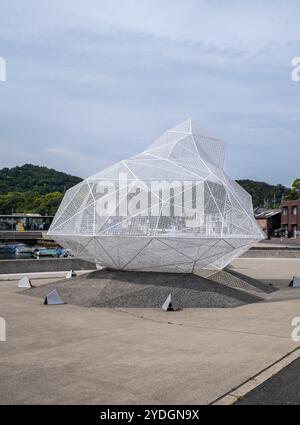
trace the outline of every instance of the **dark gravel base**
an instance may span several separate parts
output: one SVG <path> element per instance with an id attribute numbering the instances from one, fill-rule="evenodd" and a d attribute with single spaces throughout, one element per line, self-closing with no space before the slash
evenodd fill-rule
<path id="1" fill-rule="evenodd" d="M 229 273 L 225 270 L 222 270 L 206 278 L 208 279 L 222 284 L 231 288 L 233 288 L 247 291 L 252 292 L 256 292 L 258 296 L 264 292 L 261 290 L 241 279 Z"/>
<path id="2" fill-rule="evenodd" d="M 271 282 L 269 283 L 255 279 L 252 278 L 246 275 L 240 273 L 230 268 L 227 268 L 219 273 L 223 274 L 222 273 L 235 278 L 239 280 L 241 282 L 243 282 L 251 287 L 255 290 L 257 290 L 268 294 L 273 292 L 277 290 L 277 289 Z"/>
<path id="3" fill-rule="evenodd" d="M 88 307 L 160 308 L 170 292 L 175 298 L 180 308 L 218 308 L 235 307 L 259 301 L 263 298 L 250 293 L 232 288 L 205 278 L 190 274 L 133 272 L 104 269 L 96 271 L 84 276 L 63 280 L 22 291 L 23 294 L 44 298 L 52 289 L 57 289 L 63 300 L 70 304 Z"/>

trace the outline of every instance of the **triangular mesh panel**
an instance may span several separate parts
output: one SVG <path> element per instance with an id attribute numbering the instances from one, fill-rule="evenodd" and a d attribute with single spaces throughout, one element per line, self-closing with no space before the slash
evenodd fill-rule
<path id="1" fill-rule="evenodd" d="M 121 161 L 94 175 L 67 191 L 48 233 L 75 255 L 104 266 L 119 269 L 189 273 L 209 269 L 221 269 L 238 256 L 264 237 L 253 216 L 251 196 L 224 172 L 225 146 L 223 141 L 213 136 L 188 119 L 167 131 L 143 152 L 126 160 Z"/>

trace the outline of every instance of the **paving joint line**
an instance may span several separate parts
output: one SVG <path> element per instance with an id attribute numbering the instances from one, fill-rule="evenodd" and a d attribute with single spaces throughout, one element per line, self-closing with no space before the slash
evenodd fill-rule
<path id="1" fill-rule="evenodd" d="M 231 329 L 221 328 L 213 328 L 208 326 L 186 325 L 183 323 L 174 323 L 176 322 L 158 320 L 150 317 L 148 317 L 131 312 L 128 311 L 121 308 L 114 308 L 114 310 L 123 313 L 142 319 L 162 324 L 167 324 L 177 326 L 181 326 L 189 328 L 201 329 L 214 330 L 214 331 L 227 332 L 243 334 L 246 334 L 256 336 L 260 336 L 276 338 L 285 339 L 290 339 L 290 336 L 288 337 L 277 335 L 268 334 L 251 332 L 247 331 L 243 331 Z"/>
<path id="2" fill-rule="evenodd" d="M 230 390 L 221 396 L 209 403 L 209 405 L 231 405 L 241 399 L 254 389 L 268 380 L 278 373 L 294 361 L 300 357 L 300 345 L 294 349 L 286 354 L 282 357 L 274 362 L 270 365 L 258 372 L 238 386 Z"/>

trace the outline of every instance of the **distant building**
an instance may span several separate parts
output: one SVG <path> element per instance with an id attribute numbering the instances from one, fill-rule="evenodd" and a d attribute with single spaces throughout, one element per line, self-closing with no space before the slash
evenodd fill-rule
<path id="1" fill-rule="evenodd" d="M 9 230 L 18 231 L 27 231 L 44 230 L 48 230 L 54 217 L 52 216 L 41 216 L 40 214 L 20 213 L 14 213 L 10 215 L 0 215 L 0 230 L 5 231 Z"/>
<path id="2" fill-rule="evenodd" d="M 276 231 L 280 232 L 279 231 L 281 227 L 281 209 L 256 208 L 254 211 L 254 215 L 257 222 L 261 228 L 265 233 L 267 237 L 276 236 L 278 235 Z"/>
<path id="3" fill-rule="evenodd" d="M 300 232 L 300 199 L 297 200 L 283 201 L 282 206 L 281 223 L 281 227 L 287 231 L 290 236 L 295 236 L 296 232 Z"/>

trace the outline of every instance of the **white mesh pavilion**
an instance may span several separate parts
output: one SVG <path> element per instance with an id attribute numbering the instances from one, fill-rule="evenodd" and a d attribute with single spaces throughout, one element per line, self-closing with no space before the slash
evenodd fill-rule
<path id="1" fill-rule="evenodd" d="M 229 178 L 224 171 L 225 147 L 224 142 L 210 135 L 198 127 L 192 120 L 188 119 L 163 134 L 144 152 L 114 165 L 86 179 L 67 191 L 49 230 L 48 234 L 77 257 L 114 269 L 129 270 L 195 273 L 206 270 L 222 269 L 234 259 L 246 251 L 254 244 L 265 237 L 253 218 L 252 197 L 234 181 Z"/>

